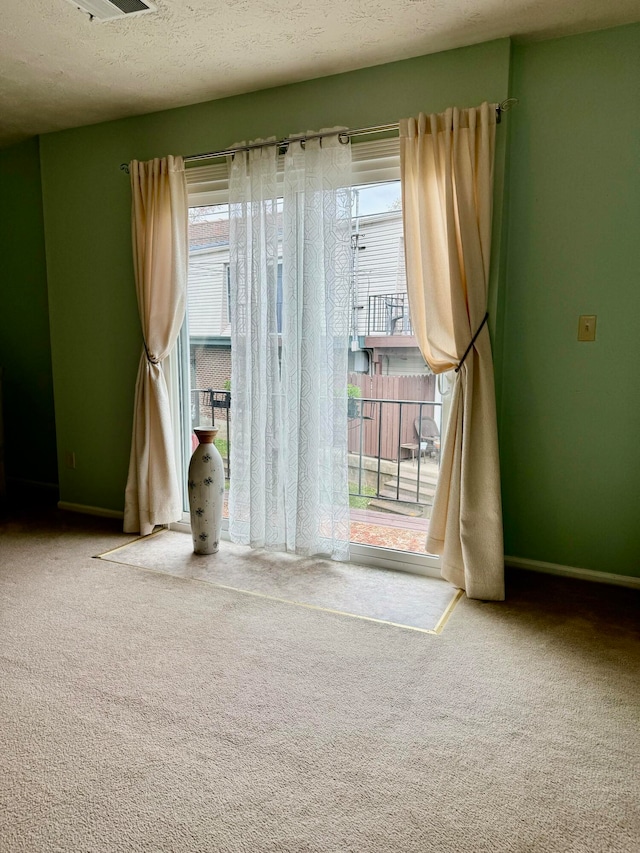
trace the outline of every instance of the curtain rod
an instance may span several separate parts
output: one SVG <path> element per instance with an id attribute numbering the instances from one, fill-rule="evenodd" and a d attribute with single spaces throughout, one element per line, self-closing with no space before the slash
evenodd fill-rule
<path id="1" fill-rule="evenodd" d="M 190 162 L 214 159 L 233 155 L 239 152 L 253 150 L 259 148 L 275 146 L 285 148 L 292 142 L 305 142 L 311 139 L 320 139 L 326 137 L 338 136 L 342 142 L 356 136 L 380 133 L 399 130 L 399 122 L 349 130 L 333 131 L 289 137 L 273 142 L 263 142 L 229 148 L 217 151 L 185 156 L 184 163 Z M 506 112 L 519 103 L 518 98 L 509 98 L 496 105 L 496 121 L 499 125 L 501 119 L 501 113 Z M 128 164 L 122 163 L 119 168 L 128 174 L 129 170 Z"/>

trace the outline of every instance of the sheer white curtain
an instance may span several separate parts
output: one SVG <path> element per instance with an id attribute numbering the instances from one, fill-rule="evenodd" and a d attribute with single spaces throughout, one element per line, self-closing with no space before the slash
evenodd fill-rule
<path id="1" fill-rule="evenodd" d="M 230 536 L 236 542 L 304 554 L 326 554 L 336 559 L 348 559 L 349 534 L 346 389 L 350 272 L 350 146 L 341 144 L 336 137 L 292 143 L 285 156 L 283 189 L 278 191 L 276 147 L 265 147 L 236 155 L 230 170 L 230 216 L 233 410 L 231 444 Z M 278 260 L 282 260 L 282 289 L 278 294 Z"/>
<path id="2" fill-rule="evenodd" d="M 283 230 L 283 329 L 282 370 L 284 407 L 283 424 L 287 438 L 285 478 L 287 546 L 302 554 L 329 553 L 336 559 L 349 559 L 349 520 L 347 449 L 347 400 L 346 396 L 351 248 L 351 199 L 350 184 L 351 148 L 334 137 L 291 143 L 285 157 Z"/>
<path id="3" fill-rule="evenodd" d="M 285 549 L 283 457 L 284 443 L 277 320 L 278 235 L 279 225 L 277 175 L 277 146 L 267 146 L 236 154 L 230 167 L 229 186 L 232 372 L 231 383 L 232 401 L 230 456 L 229 532 L 231 540 L 256 547 L 267 547 L 279 550 Z"/>
<path id="4" fill-rule="evenodd" d="M 473 110 L 450 109 L 442 113 L 400 121 L 402 191 L 408 290 L 413 328 L 424 358 L 436 374 L 458 367 L 426 549 L 442 556 L 442 575 L 475 599 L 504 599 L 504 574 L 500 479 L 492 354 L 486 319 L 490 261 L 496 114 L 495 105 L 484 104 Z"/>

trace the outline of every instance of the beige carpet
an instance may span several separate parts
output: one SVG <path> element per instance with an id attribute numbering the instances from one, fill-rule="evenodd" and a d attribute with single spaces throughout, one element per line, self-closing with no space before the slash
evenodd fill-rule
<path id="1" fill-rule="evenodd" d="M 506 604 L 460 601 L 440 637 L 276 602 L 198 582 L 89 558 L 127 541 L 111 523 L 88 520 L 59 521 L 54 515 L 45 525 L 28 518 L 0 526 L 0 851 L 17 851 L 178 851 L 206 853 L 385 853 L 502 853 L 638 853 L 639 676 L 638 594 L 524 573 L 510 575 Z"/>
<path id="2" fill-rule="evenodd" d="M 238 591 L 271 598 L 291 604 L 328 610 L 350 616 L 383 622 L 433 633 L 440 633 L 462 593 L 444 580 L 316 558 L 302 558 L 295 555 L 255 550 L 223 540 L 218 553 L 211 555 L 194 555 L 191 536 L 180 532 L 163 530 L 101 555 L 101 559 L 206 582 Z"/>

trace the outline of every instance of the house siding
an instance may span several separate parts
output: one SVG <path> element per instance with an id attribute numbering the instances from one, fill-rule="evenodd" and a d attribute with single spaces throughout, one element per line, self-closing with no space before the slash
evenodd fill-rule
<path id="1" fill-rule="evenodd" d="M 230 335 L 225 268 L 229 259 L 228 247 L 190 254 L 188 272 L 188 312 L 189 334 L 192 337 Z"/>

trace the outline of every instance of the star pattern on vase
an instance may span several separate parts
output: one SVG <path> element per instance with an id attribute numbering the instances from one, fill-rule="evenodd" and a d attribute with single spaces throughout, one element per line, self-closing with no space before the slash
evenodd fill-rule
<path id="1" fill-rule="evenodd" d="M 212 458 L 210 454 L 206 454 L 202 457 L 202 461 L 206 463 L 212 460 L 210 459 Z"/>
<path id="2" fill-rule="evenodd" d="M 191 480 L 189 482 L 189 487 L 190 489 L 194 489 L 196 486 L 197 485 L 195 481 Z"/>
<path id="3" fill-rule="evenodd" d="M 199 534 L 199 539 L 204 542 L 205 541 L 208 539 L 208 534 L 204 532 Z"/>
<path id="4" fill-rule="evenodd" d="M 195 510 L 197 516 L 200 517 L 204 514 L 204 512 L 203 508 L 197 508 L 196 511 Z"/>
<path id="5" fill-rule="evenodd" d="M 204 479 L 204 484 L 207 486 L 209 486 L 213 483 L 213 479 L 210 477 L 208 477 Z"/>

